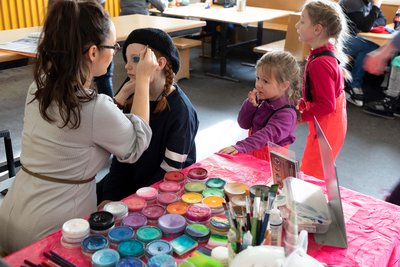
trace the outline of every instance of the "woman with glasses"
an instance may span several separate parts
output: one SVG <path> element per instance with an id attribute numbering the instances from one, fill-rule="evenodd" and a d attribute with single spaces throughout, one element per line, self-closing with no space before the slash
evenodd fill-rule
<path id="1" fill-rule="evenodd" d="M 97 93 L 90 85 L 94 77 L 104 74 L 117 50 L 115 28 L 108 15 L 98 3 L 91 1 L 71 1 L 56 1 L 48 14 L 43 27 L 42 39 L 38 47 L 38 56 L 34 69 L 34 81 L 29 88 L 26 101 L 22 139 L 21 163 L 22 167 L 0 207 L 0 254 L 13 252 L 61 228 L 64 222 L 73 218 L 82 218 L 97 210 L 95 175 L 113 153 L 120 161 L 134 163 L 148 146 L 151 138 L 151 129 L 149 125 L 149 80 L 158 66 L 156 57 L 151 49 L 145 48 L 139 52 L 140 61 L 138 65 L 135 92 L 132 109 L 124 115 L 109 96 Z"/>

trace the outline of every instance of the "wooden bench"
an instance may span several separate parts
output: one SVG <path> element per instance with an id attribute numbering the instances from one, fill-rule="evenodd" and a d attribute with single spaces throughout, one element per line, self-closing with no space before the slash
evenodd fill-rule
<path id="1" fill-rule="evenodd" d="M 287 51 L 291 53 L 299 61 L 303 61 L 307 58 L 309 51 L 309 46 L 304 44 L 298 40 L 298 35 L 296 30 L 295 25 L 300 18 L 301 13 L 295 13 L 290 15 L 289 14 L 288 23 L 288 27 L 285 39 L 255 47 L 253 50 L 254 52 L 263 54 L 267 52 L 274 51 Z"/>
<path id="2" fill-rule="evenodd" d="M 179 37 L 175 38 L 173 38 L 174 43 L 178 49 L 179 50 L 180 62 L 180 68 L 177 74 L 176 75 L 176 80 L 181 80 L 179 79 L 185 78 L 189 79 L 190 77 L 190 48 L 194 47 L 199 46 L 201 45 L 201 41 L 187 38 Z"/>

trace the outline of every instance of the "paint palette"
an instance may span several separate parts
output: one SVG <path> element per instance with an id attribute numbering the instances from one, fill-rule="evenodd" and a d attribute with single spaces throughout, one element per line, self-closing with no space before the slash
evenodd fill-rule
<path id="1" fill-rule="evenodd" d="M 188 236 L 184 234 L 169 242 L 172 245 L 174 252 L 180 256 L 190 251 L 198 246 L 198 242 L 194 240 Z"/>

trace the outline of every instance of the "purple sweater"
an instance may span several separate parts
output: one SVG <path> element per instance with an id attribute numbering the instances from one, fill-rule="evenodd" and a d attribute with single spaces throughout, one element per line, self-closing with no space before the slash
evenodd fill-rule
<path id="1" fill-rule="evenodd" d="M 259 107 L 255 107 L 246 99 L 243 103 L 238 116 L 238 123 L 242 129 L 253 129 L 253 134 L 242 141 L 238 141 L 234 147 L 241 153 L 247 153 L 257 149 L 259 149 L 267 145 L 269 141 L 270 141 L 281 146 L 292 144 L 295 140 L 294 131 L 295 131 L 297 118 L 296 113 L 292 108 L 285 108 L 276 112 L 269 120 L 268 123 L 266 121 L 270 114 L 275 110 L 279 109 L 285 105 L 290 104 L 287 95 L 273 101 L 263 101 Z"/>

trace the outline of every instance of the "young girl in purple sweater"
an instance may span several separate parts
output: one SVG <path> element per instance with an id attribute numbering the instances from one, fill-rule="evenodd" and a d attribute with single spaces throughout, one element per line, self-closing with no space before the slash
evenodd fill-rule
<path id="1" fill-rule="evenodd" d="M 256 65 L 256 77 L 255 88 L 248 93 L 248 97 L 243 103 L 238 116 L 238 123 L 241 128 L 245 129 L 249 129 L 249 136 L 243 140 L 239 141 L 234 145 L 223 148 L 218 152 L 226 154 L 248 153 L 262 159 L 269 160 L 269 155 L 267 146 L 269 141 L 282 146 L 286 146 L 292 144 L 295 140 L 294 132 L 296 127 L 297 117 L 295 106 L 300 95 L 300 69 L 296 60 L 290 53 L 282 51 L 268 52 L 259 59 Z"/>

